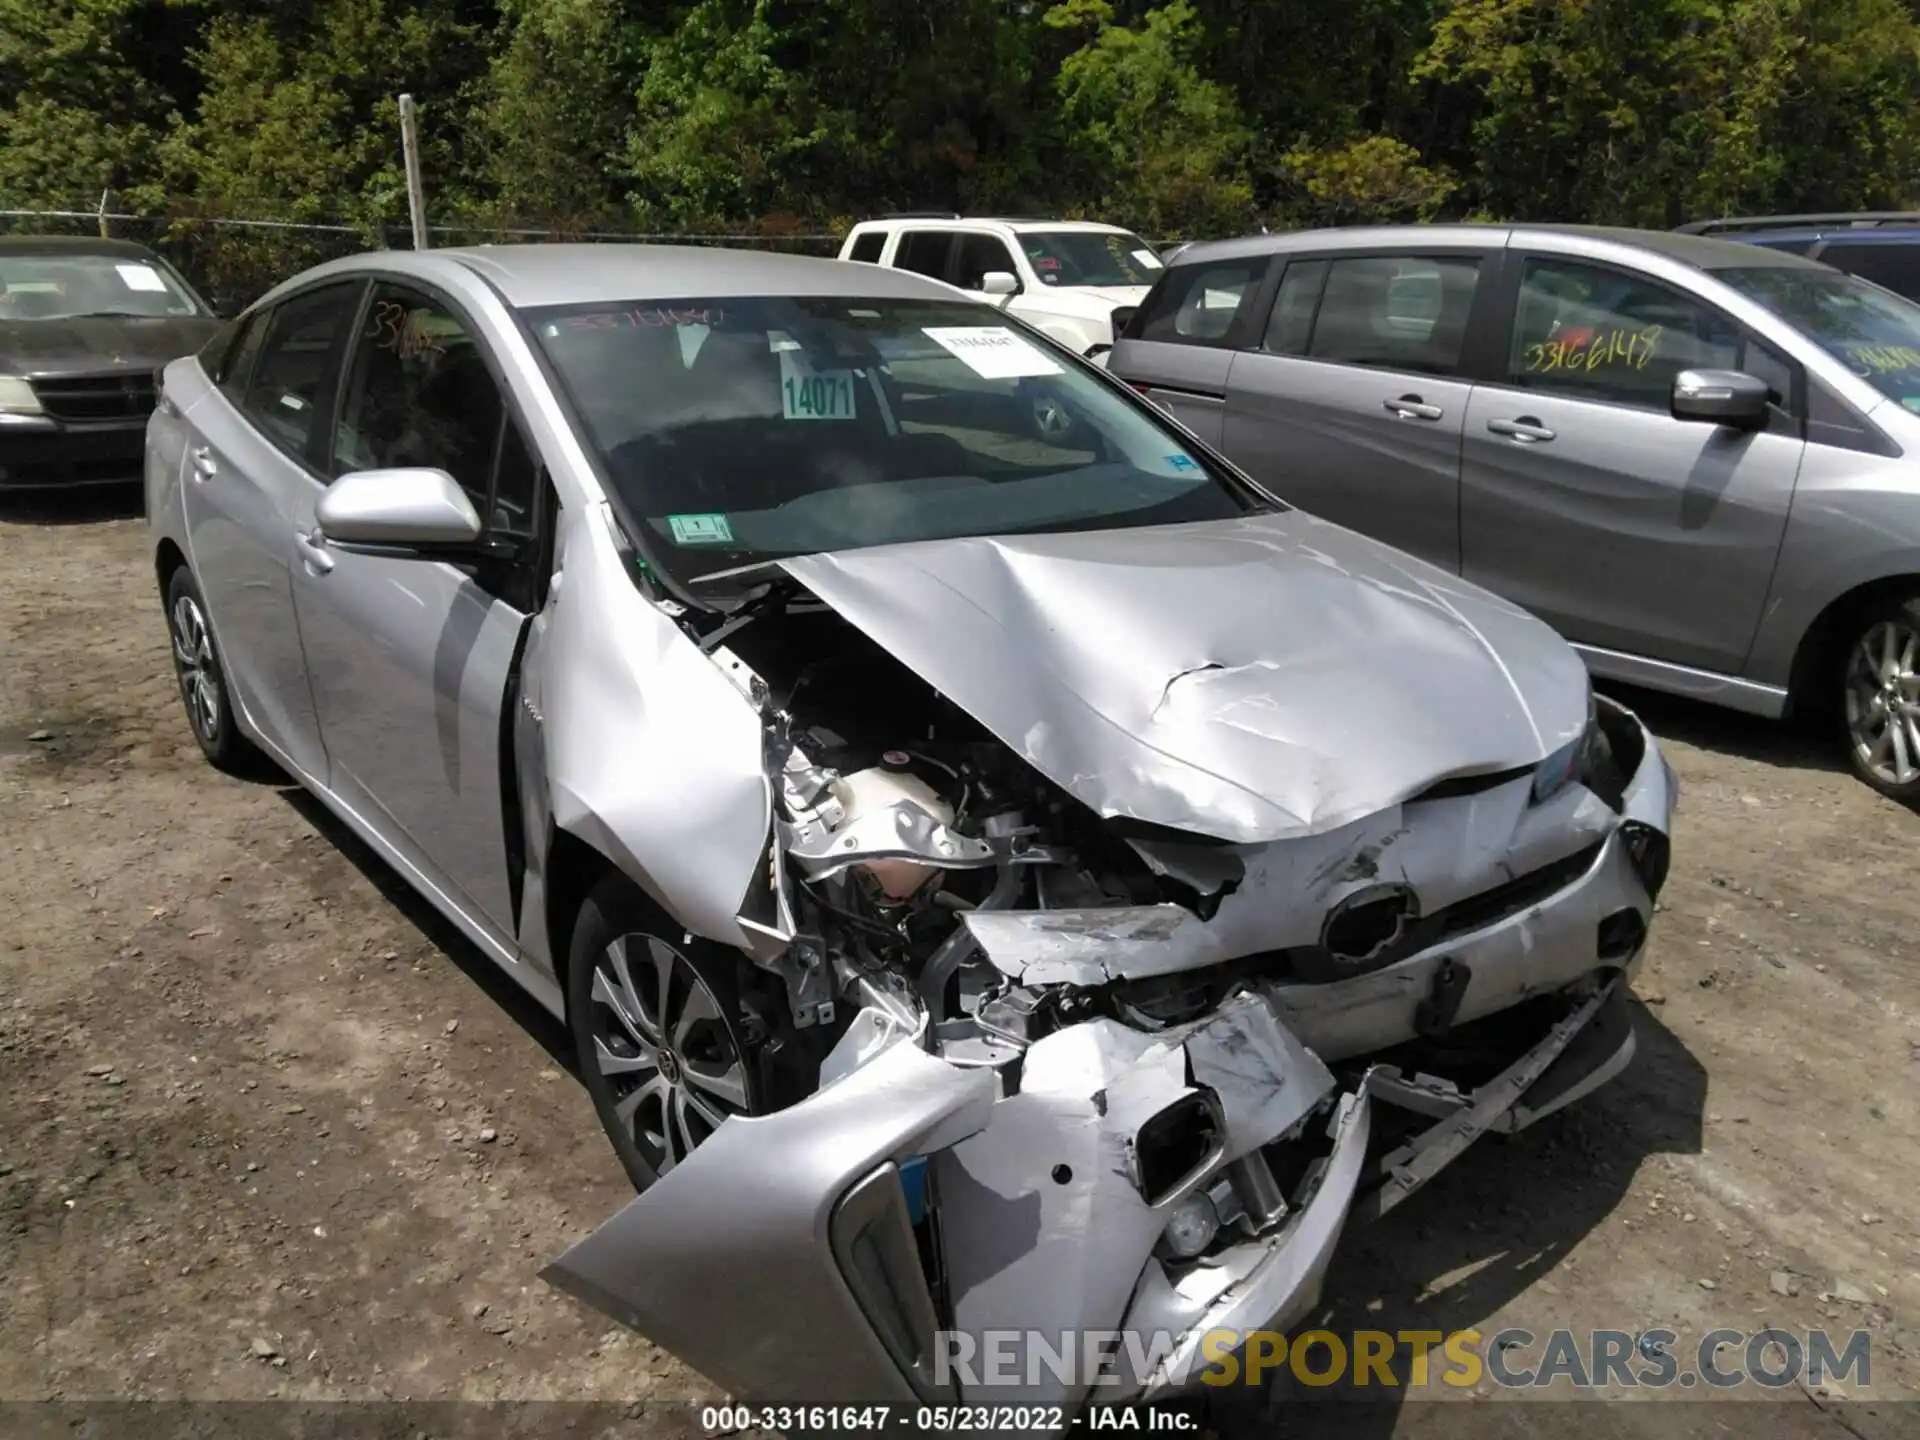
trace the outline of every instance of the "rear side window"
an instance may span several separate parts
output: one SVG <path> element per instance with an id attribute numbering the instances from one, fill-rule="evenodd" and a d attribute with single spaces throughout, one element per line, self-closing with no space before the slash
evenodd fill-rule
<path id="1" fill-rule="evenodd" d="M 857 236 L 848 257 L 852 261 L 871 263 L 878 263 L 884 249 L 886 237 L 885 231 L 867 231 Z"/>
<path id="2" fill-rule="evenodd" d="M 1457 370 L 1478 281 L 1480 261 L 1472 256 L 1366 256 L 1332 261 L 1306 353 L 1312 358 L 1354 365 L 1431 374 L 1450 374 Z"/>
<path id="3" fill-rule="evenodd" d="M 952 232 L 940 231 L 909 231 L 901 236 L 893 261 L 894 267 L 942 280 L 946 279 L 948 258 L 953 237 Z"/>
<path id="4" fill-rule="evenodd" d="M 1150 297 L 1133 333 L 1141 340 L 1204 345 L 1224 344 L 1237 316 L 1250 305 L 1268 264 L 1264 256 L 1209 264 L 1198 264 L 1173 270 Z"/>
<path id="5" fill-rule="evenodd" d="M 1306 354 L 1329 266 L 1325 259 L 1290 263 L 1283 274 L 1261 348 L 1271 353 L 1297 355 Z"/>
<path id="6" fill-rule="evenodd" d="M 1860 277 L 1910 299 L 1920 299 L 1920 245 L 1890 244 L 1842 244 L 1830 244 L 1818 257 L 1822 262 Z"/>
<path id="7" fill-rule="evenodd" d="M 251 328 L 263 331 L 258 354 L 247 377 L 241 408 L 271 442 L 291 454 L 307 460 L 317 437 L 316 423 L 331 401 L 346 331 L 350 328 L 362 291 L 358 281 L 328 286 L 284 301 Z"/>

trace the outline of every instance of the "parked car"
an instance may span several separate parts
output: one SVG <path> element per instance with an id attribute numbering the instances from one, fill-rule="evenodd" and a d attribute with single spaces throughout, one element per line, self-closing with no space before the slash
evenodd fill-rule
<path id="1" fill-rule="evenodd" d="M 1028 322 L 1053 339 L 1083 355 L 1098 358 L 1110 348 L 1115 332 L 1115 313 L 1140 302 L 1163 266 L 1152 246 L 1130 231 L 1099 223 L 920 214 L 891 216 L 857 224 L 844 240 L 839 258 L 912 271 L 953 285 Z"/>
<path id="2" fill-rule="evenodd" d="M 1801 255 L 1881 285 L 1909 299 L 1920 300 L 1920 212 L 1863 212 L 1851 214 L 1822 214 L 1727 218 L 1698 222 L 1681 227 L 1681 233 L 1706 235 Z"/>
<path id="3" fill-rule="evenodd" d="M 143 443 L 159 367 L 205 344 L 220 327 L 211 308 L 169 264 L 145 247 L 108 238 L 0 237 L 0 492 L 140 483 Z"/>
<path id="4" fill-rule="evenodd" d="M 1871 284 L 1785 252 L 1688 235 L 1567 227 L 1435 226 L 1308 232 L 1195 246 L 1169 268 L 1109 358 L 1109 369 L 1161 403 L 1265 486 L 1318 515 L 1365 532 L 1524 605 L 1570 638 L 1596 674 L 1775 717 L 1799 710 L 1833 724 L 1858 775 L 1886 795 L 1920 800 L 1920 307 Z"/>
<path id="5" fill-rule="evenodd" d="M 1078 355 L 940 283 L 884 267 L 694 248 L 514 246 L 364 255 L 307 271 L 255 302 L 223 344 L 168 366 L 148 452 L 151 547 L 192 732 L 216 766 L 265 751 L 571 1030 L 590 1098 L 640 1197 L 553 1266 L 554 1281 L 670 1347 L 738 1398 L 1010 1398 L 931 1369 L 935 1332 L 1134 1330 L 1184 1337 L 1112 1397 L 1163 1395 L 1194 1379 L 1211 1329 L 1291 1323 L 1311 1305 L 1347 1218 L 1392 1208 L 1485 1131 L 1522 1129 L 1616 1075 L 1635 1048 L 1626 995 L 1667 869 L 1674 782 L 1652 738 L 1542 622 L 1440 569 L 1285 506 Z M 1022 1393 L 1068 1407 L 1087 1380 L 1048 1371 Z"/>

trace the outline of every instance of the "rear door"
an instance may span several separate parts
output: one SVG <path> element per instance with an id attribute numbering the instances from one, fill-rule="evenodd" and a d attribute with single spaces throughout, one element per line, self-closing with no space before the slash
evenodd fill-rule
<path id="1" fill-rule="evenodd" d="M 1459 498 L 1460 446 L 1472 384 L 1467 377 L 1469 327 L 1491 289 L 1482 278 L 1494 265 L 1488 249 L 1459 247 L 1338 255 L 1289 257 L 1257 336 L 1234 360 L 1225 411 L 1223 448 L 1240 466 L 1290 502 L 1456 572 L 1460 569 Z"/>
<path id="2" fill-rule="evenodd" d="M 1532 609 L 1577 643 L 1722 673 L 1740 671 L 1759 623 L 1805 447 L 1794 411 L 1797 369 L 1700 296 L 1628 266 L 1515 248 L 1508 261 L 1506 342 L 1495 382 L 1477 387 L 1466 420 L 1461 506 L 1465 577 Z M 1769 381 L 1781 402 L 1771 428 L 1755 433 L 1671 418 L 1673 379 L 1690 367 L 1745 370 Z"/>
<path id="3" fill-rule="evenodd" d="M 1236 345 L 1242 344 L 1274 264 L 1266 254 L 1200 261 L 1172 268 L 1143 302 L 1142 310 L 1109 355 L 1107 368 L 1173 415 L 1209 445 L 1221 446 L 1228 377 Z"/>
<path id="4" fill-rule="evenodd" d="M 295 531 L 311 504 L 342 356 L 364 288 L 363 282 L 349 279 L 298 293 L 251 317 L 217 387 L 188 411 L 187 464 L 182 499 L 191 558 L 236 701 L 261 737 L 302 772 L 315 778 L 325 776 L 325 759 L 294 614 L 291 574 Z"/>
<path id="5" fill-rule="evenodd" d="M 329 760 L 328 787 L 464 911 L 484 916 L 510 951 L 515 932 L 502 782 L 504 703 L 521 633 L 538 597 L 540 467 L 474 327 L 451 302 L 421 286 L 382 281 L 376 287 L 354 343 L 331 449 L 329 475 L 408 466 L 445 470 L 467 491 L 500 558 L 478 565 L 354 554 L 303 536 L 293 587 L 312 689 Z"/>

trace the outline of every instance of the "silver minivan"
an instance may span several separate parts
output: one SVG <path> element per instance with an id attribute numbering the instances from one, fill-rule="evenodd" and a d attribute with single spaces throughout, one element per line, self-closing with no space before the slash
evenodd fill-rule
<path id="1" fill-rule="evenodd" d="M 1920 307 L 1870 283 L 1791 255 L 1688 235 L 1581 227 L 1427 226 L 1314 231 L 1195 245 L 1180 253 L 1122 332 L 1109 367 L 1266 485 L 1305 509 L 1393 544 L 1526 606 L 1566 634 L 1596 674 L 1774 717 L 1805 712 L 1833 722 L 1860 777 L 1897 799 L 1920 801 Z"/>

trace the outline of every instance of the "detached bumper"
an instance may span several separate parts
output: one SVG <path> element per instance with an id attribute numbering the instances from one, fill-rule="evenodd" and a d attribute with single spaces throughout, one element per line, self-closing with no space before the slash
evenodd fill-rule
<path id="1" fill-rule="evenodd" d="M 38 416 L 0 416 L 0 493 L 65 490 L 110 485 L 138 484 L 142 478 L 146 418 L 84 425 L 63 423 Z"/>

